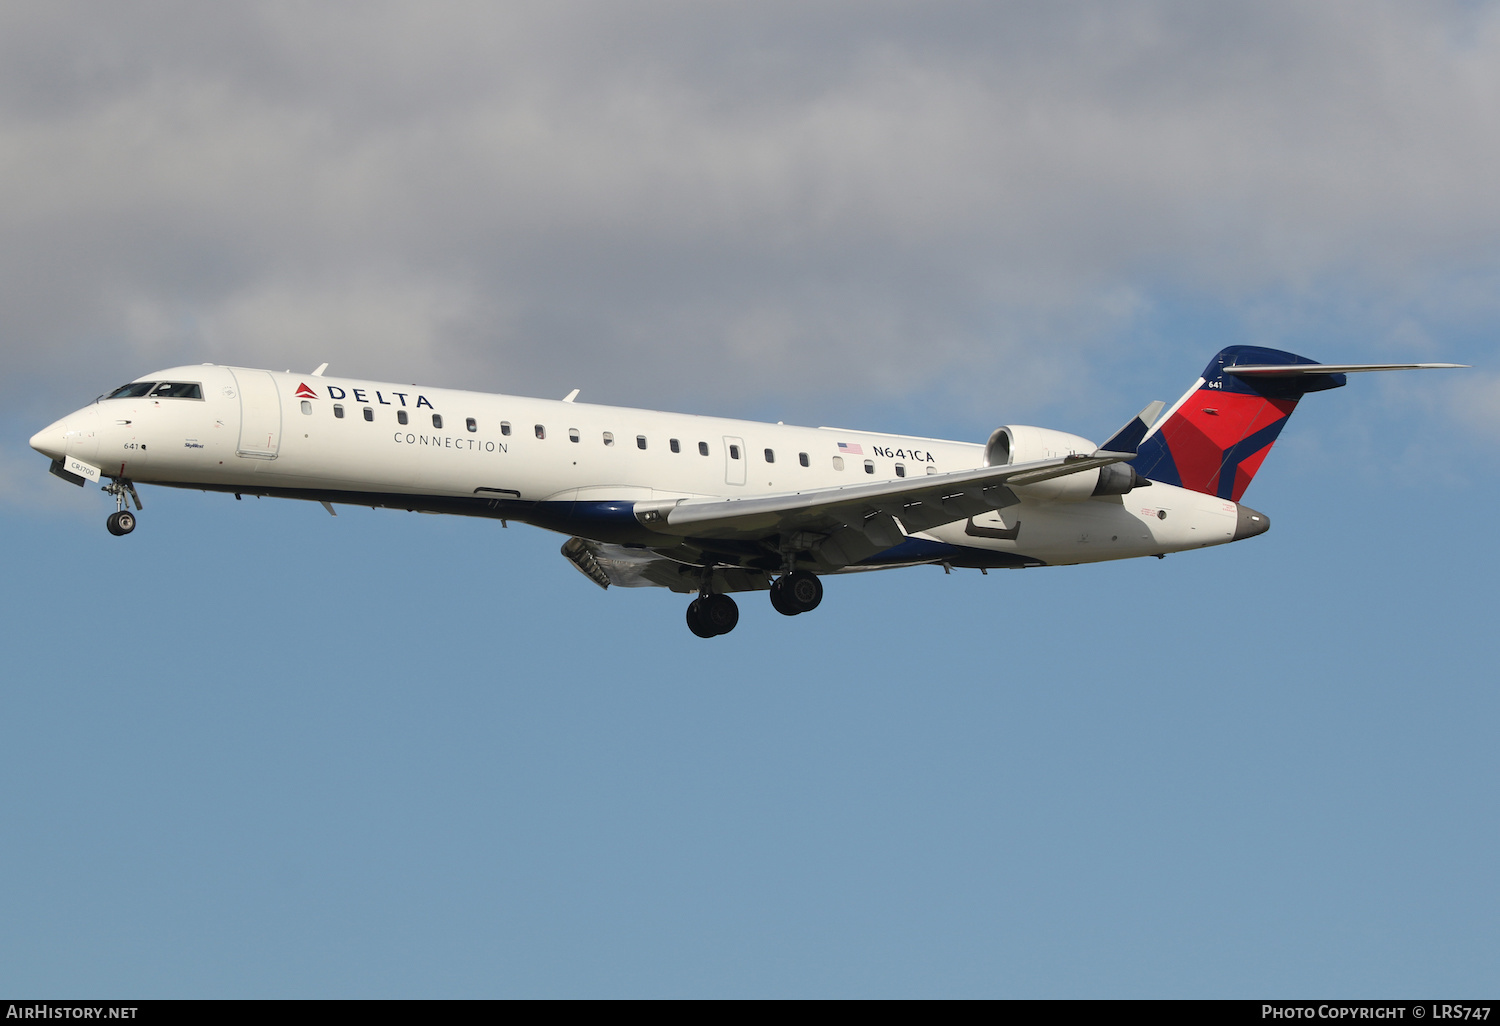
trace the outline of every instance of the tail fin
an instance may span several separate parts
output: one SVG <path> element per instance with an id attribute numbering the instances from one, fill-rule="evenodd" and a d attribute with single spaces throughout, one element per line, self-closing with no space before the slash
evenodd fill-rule
<path id="1" fill-rule="evenodd" d="M 1250 346 L 1231 346 L 1216 354 L 1194 386 L 1176 403 L 1140 445 L 1133 467 L 1145 478 L 1238 502 L 1303 394 L 1344 386 L 1344 373 L 1325 373 L 1316 361 L 1282 351 Z M 1235 366 L 1259 368 L 1259 373 L 1234 374 Z M 1307 364 L 1307 370 L 1292 369 Z"/>

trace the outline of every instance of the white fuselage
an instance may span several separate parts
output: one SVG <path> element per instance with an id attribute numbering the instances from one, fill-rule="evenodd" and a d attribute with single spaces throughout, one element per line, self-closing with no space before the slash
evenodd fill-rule
<path id="1" fill-rule="evenodd" d="M 677 498 L 740 497 L 828 488 L 984 466 L 984 445 L 838 429 L 801 427 L 417 386 L 206 365 L 173 368 L 137 380 L 199 383 L 203 398 L 103 398 L 38 433 L 31 444 L 56 459 L 70 457 L 98 467 L 104 476 L 148 483 L 515 519 L 605 542 L 649 545 L 654 537 L 628 512 L 633 503 Z M 909 535 L 907 543 L 847 570 L 930 561 L 992 566 L 1081 563 L 1178 551 L 1233 541 L 1240 508 L 1233 502 L 1157 482 L 1125 494 L 1058 502 L 1022 495 L 1019 505 Z"/>

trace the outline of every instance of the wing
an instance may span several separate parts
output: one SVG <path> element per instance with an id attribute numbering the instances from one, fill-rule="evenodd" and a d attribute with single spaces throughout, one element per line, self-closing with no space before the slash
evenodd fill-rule
<path id="1" fill-rule="evenodd" d="M 1092 454 L 1075 454 L 1051 459 L 840 487 L 730 499 L 690 499 L 635 503 L 636 519 L 663 537 L 663 547 L 690 539 L 712 539 L 723 542 L 752 543 L 779 536 L 785 548 L 813 551 L 821 561 L 837 568 L 900 544 L 906 535 L 1018 503 L 1011 486 L 1031 484 L 1133 459 L 1138 445 L 1163 404 L 1153 403 Z"/>

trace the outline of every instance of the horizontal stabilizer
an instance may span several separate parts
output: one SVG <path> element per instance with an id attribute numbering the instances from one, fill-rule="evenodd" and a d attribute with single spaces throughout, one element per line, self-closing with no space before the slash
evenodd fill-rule
<path id="1" fill-rule="evenodd" d="M 1335 365 L 1311 364 L 1225 366 L 1222 372 L 1243 377 L 1274 378 L 1286 378 L 1306 375 L 1337 374 L 1378 371 L 1425 369 L 1460 369 L 1470 366 L 1448 363 L 1413 363 L 1409 364 L 1357 364 Z"/>

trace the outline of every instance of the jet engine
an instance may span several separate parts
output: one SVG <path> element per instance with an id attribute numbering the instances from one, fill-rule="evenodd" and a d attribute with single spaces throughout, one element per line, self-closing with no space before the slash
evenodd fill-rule
<path id="1" fill-rule="evenodd" d="M 996 429 L 990 437 L 985 450 L 985 466 L 997 466 L 1025 463 L 1076 454 L 1088 455 L 1096 451 L 1097 445 L 1083 437 L 1064 432 L 1036 427 L 1007 425 Z M 1127 463 L 1118 463 L 1027 485 L 1009 485 L 1022 498 L 1059 501 L 1075 501 L 1098 496 L 1123 495 L 1135 488 L 1151 484 Z"/>

